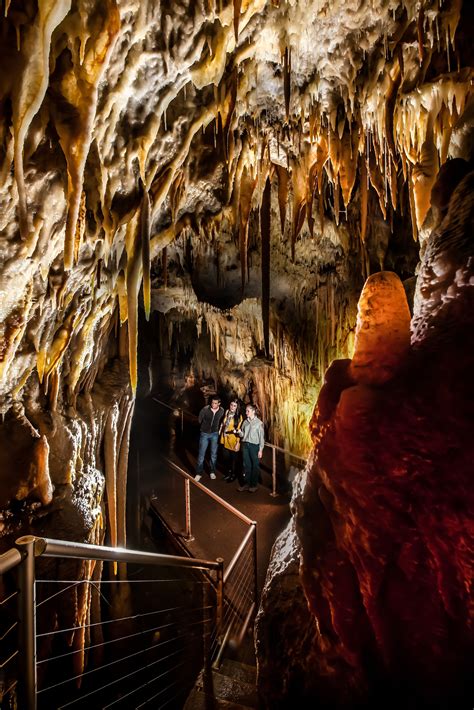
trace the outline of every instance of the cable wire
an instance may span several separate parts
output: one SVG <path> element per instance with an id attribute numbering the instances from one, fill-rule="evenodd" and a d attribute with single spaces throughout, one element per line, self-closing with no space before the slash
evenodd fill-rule
<path id="1" fill-rule="evenodd" d="M 122 676 L 85 694 L 80 697 L 73 700 L 61 706 L 58 710 L 62 710 L 64 708 L 69 707 L 95 694 L 100 691 L 112 686 L 118 682 L 135 675 L 156 665 L 182 652 L 184 649 L 179 649 L 159 659 L 151 662 L 139 669 Z M 183 647 L 185 649 L 191 647 L 194 643 L 190 643 Z"/>
<path id="2" fill-rule="evenodd" d="M 129 620 L 134 620 L 152 615 L 180 610 L 184 612 L 189 611 L 199 611 L 213 608 L 211 605 L 206 607 L 195 607 L 191 608 L 187 607 L 175 607 L 138 614 L 105 621 L 95 622 L 89 624 L 72 627 L 37 634 L 37 638 L 54 635 L 82 629 L 111 624 Z"/>
<path id="3" fill-rule="evenodd" d="M 131 654 L 98 667 L 81 673 L 69 678 L 37 691 L 38 694 L 43 693 L 70 682 L 91 674 L 100 670 L 107 668 L 151 650 L 154 650 L 169 643 L 171 643 L 186 637 L 186 634 L 182 634 L 167 640 L 140 650 Z M 195 622 L 189 626 L 207 622 L 207 620 L 204 622 Z"/>
<path id="4" fill-rule="evenodd" d="M 155 682 L 161 678 L 172 672 L 185 665 L 184 660 L 172 668 L 167 670 L 161 674 L 134 689 L 130 691 L 126 694 L 121 696 L 121 698 L 105 706 L 103 706 L 102 710 L 106 710 L 121 701 L 140 690 Z"/>

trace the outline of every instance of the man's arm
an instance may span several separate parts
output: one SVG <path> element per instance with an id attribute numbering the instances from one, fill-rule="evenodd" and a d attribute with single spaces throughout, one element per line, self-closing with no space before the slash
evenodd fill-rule
<path id="1" fill-rule="evenodd" d="M 198 417 L 199 424 L 202 424 L 203 421 L 206 408 L 207 407 L 203 407 L 200 411 Z"/>

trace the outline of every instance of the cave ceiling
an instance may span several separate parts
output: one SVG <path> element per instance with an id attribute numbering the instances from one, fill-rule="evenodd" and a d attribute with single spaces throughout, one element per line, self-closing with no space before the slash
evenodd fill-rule
<path id="1" fill-rule="evenodd" d="M 325 343 L 333 342 L 339 330 L 341 343 L 355 319 L 355 299 L 342 320 L 333 321 L 347 299 L 343 287 L 351 281 L 346 255 L 359 263 L 358 290 L 374 264 L 380 269 L 394 231 L 409 232 L 408 251 L 423 242 L 423 231 L 430 222 L 430 193 L 439 168 L 448 158 L 469 155 L 472 108 L 472 51 L 469 41 L 470 3 L 454 0 L 331 0 L 175 0 L 167 2 L 156 0 L 5 0 L 0 25 L 0 112 L 0 253 L 0 410 L 6 412 L 34 386 L 41 389 L 48 407 L 56 408 L 58 397 L 72 405 L 78 393 L 91 387 L 104 362 L 100 356 L 111 333 L 126 332 L 131 384 L 135 389 L 138 310 L 153 308 L 191 310 L 199 321 L 204 300 L 216 310 L 238 307 L 245 294 L 261 347 L 268 356 L 278 337 L 269 315 L 270 296 L 284 302 L 289 287 L 301 302 L 335 278 L 338 296 L 328 290 L 321 300 L 326 311 Z M 215 258 L 227 272 L 225 297 L 212 288 Z M 321 354 L 304 358 L 310 368 L 327 364 Z M 189 250 L 194 254 L 194 269 L 186 269 Z M 169 293 L 163 293 L 163 270 L 168 281 Z M 296 318 L 293 306 L 287 321 Z"/>

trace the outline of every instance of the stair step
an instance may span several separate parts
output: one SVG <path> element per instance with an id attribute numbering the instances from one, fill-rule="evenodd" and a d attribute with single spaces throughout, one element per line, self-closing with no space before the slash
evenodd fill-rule
<path id="1" fill-rule="evenodd" d="M 224 659 L 218 671 L 220 673 L 236 679 L 237 680 L 245 682 L 255 686 L 256 682 L 256 667 L 245 663 L 228 659 Z"/>
<path id="2" fill-rule="evenodd" d="M 249 707 L 257 707 L 257 696 L 255 684 L 243 681 L 235 677 L 235 675 L 229 676 L 213 669 L 212 674 L 212 690 L 215 697 L 220 700 L 224 700 Z M 203 677 L 201 673 L 196 684 L 196 688 L 204 690 Z M 210 688 L 205 688 L 206 692 L 210 692 Z"/>
<path id="3" fill-rule="evenodd" d="M 219 698 L 216 698 L 199 690 L 193 690 L 189 696 L 184 707 L 184 710 L 253 710 L 258 706 L 254 705 L 249 706 Z"/>

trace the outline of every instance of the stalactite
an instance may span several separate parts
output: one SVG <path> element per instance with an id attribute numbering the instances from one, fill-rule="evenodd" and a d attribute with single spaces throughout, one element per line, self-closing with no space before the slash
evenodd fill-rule
<path id="1" fill-rule="evenodd" d="M 241 10 L 242 0 L 233 0 L 233 20 L 235 40 L 238 44 L 239 34 L 239 30 L 240 14 Z"/>
<path id="2" fill-rule="evenodd" d="M 68 206 L 64 250 L 64 264 L 66 269 L 71 269 L 73 263 L 76 226 L 80 208 L 80 203 L 83 187 L 83 178 L 86 161 L 91 143 L 97 105 L 98 87 L 108 61 L 120 28 L 120 16 L 115 0 L 107 0 L 104 4 L 104 18 L 102 26 L 87 43 L 87 50 L 82 63 L 77 55 L 71 69 L 64 63 L 58 89 L 67 99 L 75 111 L 69 114 L 74 116 L 74 121 L 68 116 L 67 121 L 58 111 L 54 111 L 55 125 L 67 163 L 68 173 Z"/>
<path id="3" fill-rule="evenodd" d="M 130 439 L 130 435 L 134 406 L 134 400 L 126 402 L 122 409 L 122 418 L 123 424 L 121 428 L 121 435 L 119 440 L 117 435 L 117 455 L 116 470 L 117 480 L 116 484 L 117 498 L 117 544 L 122 547 L 126 548 L 126 520 L 127 480 L 128 462 Z"/>
<path id="4" fill-rule="evenodd" d="M 305 215 L 305 208 L 307 193 L 307 165 L 305 161 L 301 161 L 300 163 L 294 164 L 292 171 L 293 199 L 293 221 L 291 237 L 291 257 L 293 262 L 295 259 L 295 249 L 298 236 L 303 226 Z"/>
<path id="5" fill-rule="evenodd" d="M 283 58 L 283 73 L 284 91 L 285 113 L 286 122 L 289 122 L 290 107 L 291 91 L 291 50 L 286 46 L 284 51 Z"/>
<path id="6" fill-rule="evenodd" d="M 368 204 L 368 197 L 369 193 L 367 169 L 365 156 L 361 155 L 359 160 L 360 202 L 361 207 L 360 208 L 361 219 L 360 228 L 360 237 L 363 244 L 365 244 L 367 232 Z"/>
<path id="7" fill-rule="evenodd" d="M 21 79 L 16 85 L 13 97 L 13 121 L 15 146 L 14 153 L 15 177 L 17 185 L 19 201 L 19 225 L 22 238 L 27 239 L 30 229 L 23 163 L 23 149 L 28 129 L 34 117 L 39 110 L 47 90 L 49 78 L 49 60 L 52 32 L 62 21 L 69 11 L 71 6 L 71 0 L 62 0 L 58 3 L 54 0 L 39 0 L 37 16 L 33 25 L 26 31 L 21 52 L 24 58 L 25 66 Z"/>
<path id="8" fill-rule="evenodd" d="M 261 300 L 265 353 L 268 358 L 270 356 L 269 335 L 270 307 L 270 256 L 271 252 L 270 248 L 271 230 L 271 184 L 270 177 L 267 177 L 263 194 L 260 212 L 261 250 L 261 271 L 262 291 Z"/>
<path id="9" fill-rule="evenodd" d="M 240 253 L 241 275 L 242 291 L 244 291 L 247 274 L 247 257 L 248 235 L 248 224 L 252 202 L 252 198 L 257 182 L 257 176 L 254 176 L 253 171 L 246 166 L 244 166 L 240 183 L 240 214 L 239 237 Z"/>
<path id="10" fill-rule="evenodd" d="M 117 546 L 117 471 L 116 467 L 117 455 L 117 427 L 119 420 L 119 410 L 118 406 L 115 402 L 111 409 L 106 422 L 104 434 L 104 452 L 105 478 L 107 497 L 108 526 L 111 543 L 113 547 Z"/>
<path id="11" fill-rule="evenodd" d="M 168 254 L 167 247 L 164 247 L 162 251 L 162 256 L 161 265 L 162 271 L 163 287 L 167 289 L 168 281 Z"/>
<path id="12" fill-rule="evenodd" d="M 287 170 L 283 167 L 277 164 L 275 164 L 278 178 L 278 197 L 280 217 L 281 231 L 282 235 L 284 235 L 286 218 L 286 213 L 288 198 L 288 193 L 289 175 Z"/>
<path id="13" fill-rule="evenodd" d="M 434 184 L 439 168 L 438 153 L 433 138 L 433 132 L 431 119 L 430 118 L 426 139 L 421 148 L 420 155 L 420 159 L 412 169 L 411 176 L 413 195 L 413 199 L 415 210 L 415 217 L 418 231 L 422 227 L 431 204 L 430 201 L 431 190 Z"/>
<path id="14" fill-rule="evenodd" d="M 137 339 L 138 333 L 138 299 L 142 276 L 142 253 L 139 229 L 139 225 L 137 226 L 137 219 L 132 219 L 127 228 L 127 258 L 126 277 L 127 299 L 128 325 L 129 347 L 129 357 L 130 379 L 132 390 L 135 394 L 137 383 L 137 349 L 138 343 Z"/>
<path id="15" fill-rule="evenodd" d="M 142 256 L 143 288 L 143 296 L 145 316 L 148 322 L 150 315 L 151 301 L 150 248 L 150 203 L 148 193 L 145 188 L 141 206 L 140 221 Z"/>

